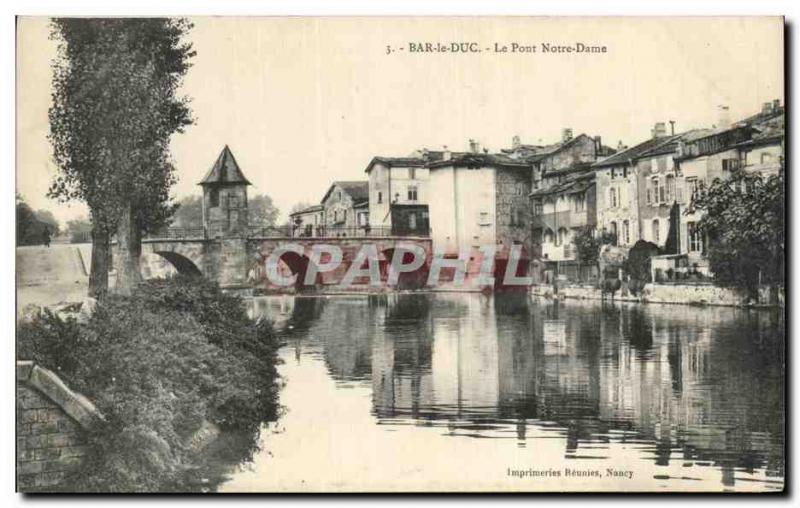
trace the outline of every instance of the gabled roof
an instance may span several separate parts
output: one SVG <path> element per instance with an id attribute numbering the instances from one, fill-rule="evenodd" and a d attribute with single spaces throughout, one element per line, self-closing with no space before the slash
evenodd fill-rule
<path id="1" fill-rule="evenodd" d="M 369 199 L 368 181 L 334 181 L 320 202 L 325 202 L 333 190 L 337 186 L 350 196 L 354 204 L 359 204 Z"/>
<path id="2" fill-rule="evenodd" d="M 238 165 L 228 145 L 225 145 L 213 166 L 199 184 L 202 185 L 225 184 L 240 184 L 251 185 L 251 183 L 246 179 Z"/>
<path id="3" fill-rule="evenodd" d="M 635 158 L 641 154 L 671 140 L 672 136 L 651 138 L 630 148 L 620 151 L 615 154 L 600 160 L 593 164 L 594 168 L 604 167 L 623 164 Z"/>

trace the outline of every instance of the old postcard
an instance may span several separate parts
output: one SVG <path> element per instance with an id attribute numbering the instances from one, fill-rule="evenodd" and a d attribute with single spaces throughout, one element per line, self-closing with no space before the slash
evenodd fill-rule
<path id="1" fill-rule="evenodd" d="M 17 21 L 16 314 L 16 483 L 18 492 L 399 493 L 422 492 L 783 492 L 786 468 L 784 19 L 780 17 L 206 17 L 172 18 L 19 17 Z"/>

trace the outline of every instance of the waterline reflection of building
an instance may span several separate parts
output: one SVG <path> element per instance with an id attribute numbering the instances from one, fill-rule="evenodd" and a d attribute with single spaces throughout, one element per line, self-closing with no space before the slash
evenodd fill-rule
<path id="1" fill-rule="evenodd" d="M 409 294 L 347 299 L 306 299 L 324 302 L 303 339 L 323 357 L 333 379 L 371 387 L 372 411 L 377 424 L 439 426 L 475 437 L 515 437 L 519 446 L 531 446 L 545 428 L 566 438 L 564 457 L 603 456 L 610 442 L 624 442 L 639 449 L 643 459 L 658 464 L 706 464 L 720 468 L 725 485 L 734 484 L 737 471 L 765 470 L 768 476 L 783 477 L 783 357 L 783 319 L 769 313 L 734 309 L 628 305 L 602 306 L 593 302 L 530 303 L 527 298 L 454 294 Z"/>

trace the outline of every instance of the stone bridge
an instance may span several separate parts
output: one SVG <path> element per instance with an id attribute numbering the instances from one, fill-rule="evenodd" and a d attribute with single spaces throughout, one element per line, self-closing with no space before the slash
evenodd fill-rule
<path id="1" fill-rule="evenodd" d="M 336 285 L 344 276 L 361 248 L 366 245 L 374 245 L 378 253 L 382 277 L 386 277 L 386 265 L 391 259 L 398 244 L 417 244 L 427 252 L 426 267 L 429 263 L 432 251 L 430 238 L 389 236 L 381 237 L 269 237 L 167 238 L 149 238 L 142 241 L 142 269 L 145 276 L 164 271 L 157 266 L 159 258 L 165 260 L 180 274 L 201 275 L 219 283 L 221 287 L 231 289 L 247 289 L 269 291 L 289 291 L 319 289 Z M 310 263 L 310 253 L 313 246 L 318 244 L 335 245 L 342 249 L 343 257 L 340 267 L 333 271 L 320 274 L 313 288 L 301 284 Z M 282 288 L 271 283 L 266 276 L 265 263 L 275 249 L 290 243 L 302 246 L 304 254 L 288 252 L 281 255 L 278 270 L 285 275 L 297 274 L 298 284 L 292 288 Z M 400 279 L 401 287 L 412 278 L 419 281 L 423 274 L 405 274 Z M 355 279 L 353 289 L 369 289 L 367 281 Z M 113 257 L 118 257 L 117 244 L 112 247 Z"/>

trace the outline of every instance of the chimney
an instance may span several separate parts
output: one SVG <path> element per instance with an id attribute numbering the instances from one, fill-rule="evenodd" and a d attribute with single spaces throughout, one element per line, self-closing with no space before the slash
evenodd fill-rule
<path id="1" fill-rule="evenodd" d="M 772 103 L 770 102 L 766 102 L 762 104 L 762 109 L 761 113 L 764 114 L 766 114 L 770 112 L 772 108 Z"/>
<path id="2" fill-rule="evenodd" d="M 451 160 L 451 157 L 452 155 L 447 146 L 448 145 L 443 145 L 443 160 L 446 161 Z"/>
<path id="3" fill-rule="evenodd" d="M 718 119 L 717 128 L 725 129 L 730 127 L 730 118 L 729 107 L 726 105 L 718 105 Z"/>
<path id="4" fill-rule="evenodd" d="M 670 135 L 675 135 L 675 120 L 669 120 L 670 126 Z"/>
<path id="5" fill-rule="evenodd" d="M 479 143 L 473 139 L 469 139 L 469 148 L 471 153 L 477 153 L 480 151 L 479 148 Z"/>
<path id="6" fill-rule="evenodd" d="M 653 129 L 652 130 L 652 136 L 653 138 L 657 138 L 666 136 L 666 127 L 665 122 L 656 122 Z"/>
<path id="7" fill-rule="evenodd" d="M 619 140 L 616 150 L 621 152 L 622 151 L 628 148 L 626 145 L 625 146 L 621 140 Z"/>
<path id="8" fill-rule="evenodd" d="M 512 149 L 516 150 L 520 148 L 521 144 L 521 140 L 519 135 L 516 135 L 512 137 Z"/>
<path id="9" fill-rule="evenodd" d="M 566 128 L 562 129 L 562 142 L 566 142 L 571 140 L 573 136 L 573 132 L 571 128 Z"/>
<path id="10" fill-rule="evenodd" d="M 772 111 L 775 112 L 779 111 L 780 107 L 780 99 L 776 99 L 772 101 Z"/>
<path id="11" fill-rule="evenodd" d="M 600 135 L 594 137 L 595 153 L 597 155 L 601 154 L 602 150 L 602 140 Z"/>

